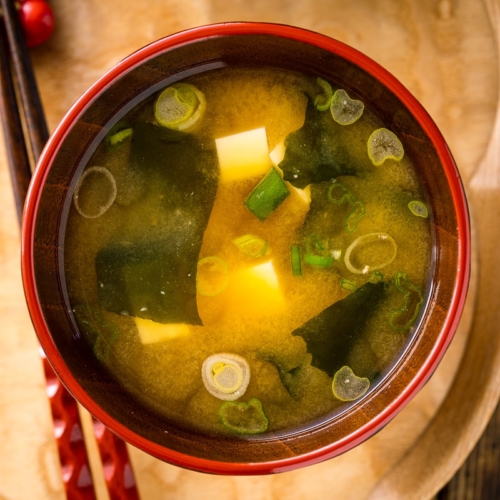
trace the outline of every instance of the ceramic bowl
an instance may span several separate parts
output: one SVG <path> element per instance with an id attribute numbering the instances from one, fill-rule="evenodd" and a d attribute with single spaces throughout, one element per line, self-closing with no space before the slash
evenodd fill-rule
<path id="1" fill-rule="evenodd" d="M 22 230 L 22 258 L 24 287 L 31 316 L 43 349 L 56 372 L 73 396 L 99 420 L 127 442 L 164 461 L 193 470 L 224 474 L 260 474 L 286 471 L 334 457 L 352 448 L 376 433 L 402 409 L 427 381 L 443 356 L 455 333 L 465 301 L 470 265 L 470 237 L 467 205 L 458 171 L 446 143 L 432 120 L 419 103 L 398 80 L 374 61 L 349 46 L 320 34 L 289 26 L 259 23 L 229 23 L 196 28 L 169 36 L 139 50 L 120 62 L 91 87 L 72 107 L 52 135 L 41 157 L 29 191 Z M 68 302 L 62 262 L 65 223 L 77 175 L 88 157 L 89 144 L 104 133 L 103 127 L 117 111 L 131 106 L 144 95 L 193 73 L 222 65 L 252 64 L 281 67 L 320 76 L 353 91 L 393 129 L 398 130 L 406 151 L 417 167 L 421 182 L 428 194 L 433 216 L 433 252 L 432 283 L 428 303 L 419 320 L 418 329 L 385 379 L 375 389 L 340 413 L 328 415 L 308 426 L 288 431 L 243 437 L 212 436 L 182 428 L 138 403 L 103 367 L 79 333 Z"/>

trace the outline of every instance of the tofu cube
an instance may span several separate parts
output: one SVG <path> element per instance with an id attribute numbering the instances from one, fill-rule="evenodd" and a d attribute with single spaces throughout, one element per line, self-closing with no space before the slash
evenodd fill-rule
<path id="1" fill-rule="evenodd" d="M 220 181 L 227 183 L 246 179 L 261 176 L 268 172 L 271 163 L 268 151 L 267 134 L 264 126 L 260 128 L 216 139 L 216 145 L 218 156 L 220 171 Z"/>
<path id="2" fill-rule="evenodd" d="M 137 316 L 134 320 L 138 330 L 141 341 L 144 344 L 150 344 L 189 335 L 189 326 L 183 323 L 175 324 L 165 324 L 157 323 L 147 319 L 137 318 Z"/>
<path id="3" fill-rule="evenodd" d="M 257 316 L 273 314 L 283 312 L 285 308 L 285 303 L 272 260 L 267 262 L 251 267 L 237 271 L 234 275 L 230 277 L 230 305 L 232 311 L 245 316 Z"/>

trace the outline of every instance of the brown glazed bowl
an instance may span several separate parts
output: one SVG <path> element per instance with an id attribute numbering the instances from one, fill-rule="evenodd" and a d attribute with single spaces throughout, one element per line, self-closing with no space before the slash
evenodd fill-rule
<path id="1" fill-rule="evenodd" d="M 38 337 L 53 368 L 74 397 L 98 419 L 124 440 L 158 458 L 189 469 L 220 474 L 258 474 L 280 472 L 319 462 L 347 451 L 376 433 L 400 411 L 431 376 L 453 337 L 464 305 L 470 266 L 470 236 L 467 206 L 459 174 L 446 144 L 434 123 L 418 102 L 394 77 L 372 60 L 344 44 L 320 34 L 288 26 L 256 23 L 228 23 L 197 28 L 169 36 L 134 53 L 108 72 L 77 101 L 54 132 L 43 153 L 31 185 L 25 210 L 22 237 L 23 280 L 29 309 Z M 88 145 L 106 133 L 103 127 L 117 111 L 130 108 L 145 93 L 150 93 L 191 74 L 223 65 L 256 64 L 287 68 L 333 80 L 353 91 L 379 115 L 389 128 L 399 131 L 405 150 L 419 170 L 421 182 L 428 193 L 433 220 L 433 245 L 434 259 L 429 301 L 419 320 L 418 329 L 397 362 L 379 385 L 339 414 L 327 416 L 303 428 L 246 437 L 216 437 L 180 428 L 166 418 L 138 404 L 94 356 L 90 347 L 78 332 L 65 289 L 63 258 L 64 230 L 75 182 L 88 159 Z"/>

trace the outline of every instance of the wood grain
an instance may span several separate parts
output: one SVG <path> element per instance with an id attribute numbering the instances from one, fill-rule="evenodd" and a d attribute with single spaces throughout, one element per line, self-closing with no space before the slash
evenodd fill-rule
<path id="1" fill-rule="evenodd" d="M 439 493 L 438 500 L 472 500 L 476 498 L 500 498 L 500 477 L 498 473 L 498 467 L 500 456 L 498 445 L 500 438 L 500 405 L 497 405 L 496 409 L 483 434 L 465 462 L 448 484 Z M 498 145 L 500 138 L 500 115 L 497 115 L 489 147 L 476 175 L 470 184 L 470 189 L 479 193 L 485 190 L 485 186 L 490 185 L 492 189 L 498 189 L 498 175 L 500 164 Z M 495 38 L 498 46 L 500 43 L 500 6 L 498 2 L 488 1 L 486 3 L 495 33 Z"/>
<path id="2" fill-rule="evenodd" d="M 487 499 L 495 499 L 500 498 L 500 478 L 498 472 L 498 465 L 500 462 L 500 448 L 497 446 L 500 439 L 500 408 L 498 406 L 481 438 L 468 457 L 466 461 L 451 480 L 439 493 L 438 500 L 464 500 Z"/>
<path id="3" fill-rule="evenodd" d="M 500 165 L 493 163 L 495 139 L 491 140 L 491 158 L 482 162 L 493 130 L 498 100 L 498 55 L 489 17 L 495 17 L 499 3 L 462 0 L 450 1 L 332 0 L 255 0 L 251 2 L 228 0 L 153 0 L 145 4 L 123 0 L 69 2 L 53 0 L 58 28 L 48 44 L 32 52 L 43 100 L 51 131 L 74 100 L 113 64 L 146 43 L 173 32 L 196 25 L 229 20 L 260 20 L 287 23 L 313 29 L 341 40 L 361 50 L 395 74 L 423 104 L 439 126 L 453 151 L 470 195 L 477 240 L 476 249 L 481 267 L 475 267 L 468 307 L 459 331 L 434 377 L 396 419 L 372 439 L 343 456 L 309 468 L 275 476 L 250 478 L 209 476 L 179 469 L 154 459 L 137 450 L 130 449 L 142 499 L 218 498 L 231 500 L 308 499 L 337 497 L 344 499 L 385 498 L 431 498 L 456 471 L 480 435 L 499 397 L 500 346 L 495 338 L 498 311 L 493 300 L 500 295 L 496 254 L 499 205 Z M 35 337 L 24 304 L 19 268 L 19 236 L 5 158 L 4 144 L 0 141 L 0 310 L 4 325 L 0 337 L 0 436 L 3 454 L 0 463 L 0 499 L 64 499 Z"/>

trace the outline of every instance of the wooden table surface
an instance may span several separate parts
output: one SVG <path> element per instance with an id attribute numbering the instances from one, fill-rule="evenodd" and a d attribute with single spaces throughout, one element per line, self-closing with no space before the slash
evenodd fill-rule
<path id="1" fill-rule="evenodd" d="M 469 196 L 474 237 L 474 263 L 468 303 L 458 333 L 436 373 L 414 400 L 383 430 L 367 442 L 340 457 L 318 465 L 285 474 L 262 477 L 217 477 L 186 471 L 161 462 L 130 448 L 141 497 L 148 500 L 207 498 L 221 500 L 305 500 L 323 498 L 400 500 L 432 498 L 454 475 L 479 439 L 500 396 L 500 336 L 496 333 L 500 322 L 500 267 L 497 263 L 500 228 L 500 158 L 498 154 L 500 123 L 497 118 L 499 84 L 497 27 L 500 23 L 500 0 L 251 0 L 151 0 L 144 2 L 125 0 L 51 0 L 58 24 L 52 40 L 31 52 L 50 129 L 54 127 L 78 96 L 117 61 L 149 42 L 185 28 L 221 21 L 244 20 L 279 22 L 309 28 L 348 43 L 382 64 L 406 85 L 433 117 L 453 152 Z M 5 144 L 0 140 L 0 485 L 0 500 L 63 500 L 64 494 L 36 338 L 26 309 L 20 277 L 19 254 L 19 234 L 5 156 Z M 106 499 L 99 462 L 93 459 L 93 472 L 99 486 L 99 498 Z"/>

